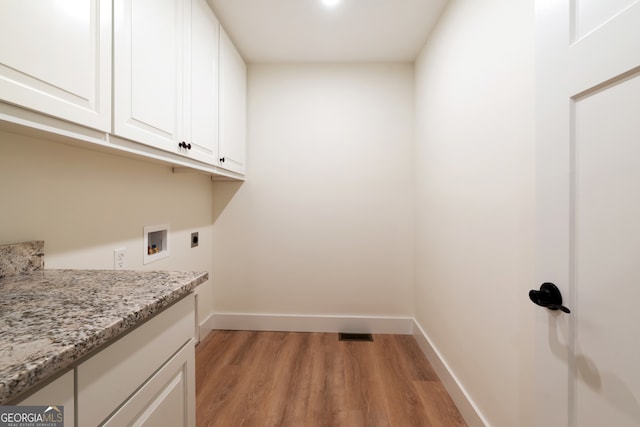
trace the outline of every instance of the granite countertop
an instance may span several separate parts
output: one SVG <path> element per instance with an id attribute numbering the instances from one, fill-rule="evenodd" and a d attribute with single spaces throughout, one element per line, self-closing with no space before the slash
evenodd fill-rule
<path id="1" fill-rule="evenodd" d="M 23 392 L 58 373 L 74 366 L 77 361 L 94 350 L 111 341 L 183 297 L 197 286 L 208 279 L 208 272 L 121 271 L 101 270 L 38 270 L 28 274 L 0 277 L 0 405 L 5 404 Z"/>

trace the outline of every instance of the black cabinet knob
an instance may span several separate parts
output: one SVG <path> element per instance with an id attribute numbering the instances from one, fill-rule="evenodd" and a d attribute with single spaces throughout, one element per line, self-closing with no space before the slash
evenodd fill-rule
<path id="1" fill-rule="evenodd" d="M 223 163 L 225 162 L 225 157 L 221 157 L 223 158 L 220 158 L 220 162 Z"/>
<path id="2" fill-rule="evenodd" d="M 540 290 L 530 290 L 529 297 L 534 304 L 553 310 L 560 310 L 567 314 L 571 311 L 566 307 L 562 305 L 562 297 L 559 289 L 552 283 L 543 283 L 540 288 Z"/>

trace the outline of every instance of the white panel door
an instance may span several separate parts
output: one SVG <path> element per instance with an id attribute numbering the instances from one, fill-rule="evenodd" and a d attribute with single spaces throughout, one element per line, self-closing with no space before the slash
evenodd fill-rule
<path id="1" fill-rule="evenodd" d="M 182 133 L 183 25 L 183 0 L 115 0 L 114 5 L 114 133 L 119 136 L 169 151 L 178 152 L 178 144 L 181 140 Z"/>
<path id="2" fill-rule="evenodd" d="M 185 26 L 191 30 L 187 32 L 186 51 L 185 70 L 184 140 L 188 142 L 191 147 L 188 151 L 188 156 L 215 166 L 218 162 L 218 53 L 219 23 L 205 0 L 191 0 L 187 3 L 189 7 L 186 14 Z"/>
<path id="3" fill-rule="evenodd" d="M 538 278 L 540 282 L 554 282 L 560 290 L 571 314 L 537 307 L 536 382 L 536 426 L 640 426 L 640 341 L 637 330 L 640 320 L 637 304 L 640 299 L 640 228 L 637 221 L 640 216 L 640 26 L 640 2 L 632 0 L 537 0 L 536 5 L 537 61 L 537 98 Z"/>
<path id="4" fill-rule="evenodd" d="M 244 61 L 225 32 L 221 27 L 220 32 L 220 129 L 219 147 L 220 167 L 243 174 L 245 170 L 246 120 L 247 71 Z"/>
<path id="5" fill-rule="evenodd" d="M 4 101 L 56 117 L 104 131 L 110 131 L 111 121 L 111 29 L 112 5 L 111 0 L 57 0 L 47 1 L 25 0 L 1 0 L 0 8 L 0 99 Z"/>

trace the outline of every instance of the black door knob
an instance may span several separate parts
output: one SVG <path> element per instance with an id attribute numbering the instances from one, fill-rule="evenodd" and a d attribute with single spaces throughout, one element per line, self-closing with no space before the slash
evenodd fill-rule
<path id="1" fill-rule="evenodd" d="M 562 297 L 559 289 L 552 283 L 543 283 L 540 288 L 540 290 L 530 290 L 529 295 L 531 301 L 540 306 L 553 310 L 560 310 L 566 313 L 570 313 L 570 310 L 566 307 L 562 305 Z"/>

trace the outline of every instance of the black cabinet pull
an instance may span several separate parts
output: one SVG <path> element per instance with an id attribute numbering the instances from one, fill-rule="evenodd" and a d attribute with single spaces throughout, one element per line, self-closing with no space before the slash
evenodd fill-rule
<path id="1" fill-rule="evenodd" d="M 220 162 L 224 163 L 225 161 L 225 157 L 221 157 L 223 158 L 220 158 Z"/>
<path id="2" fill-rule="evenodd" d="M 560 310 L 567 314 L 571 311 L 566 307 L 562 305 L 562 297 L 559 289 L 552 283 L 543 283 L 540 288 L 540 290 L 530 290 L 529 295 L 531 301 L 540 306 L 553 310 Z"/>
<path id="3" fill-rule="evenodd" d="M 191 144 L 184 141 L 183 141 L 178 144 L 179 149 L 180 148 L 186 149 L 190 150 L 191 148 Z"/>

